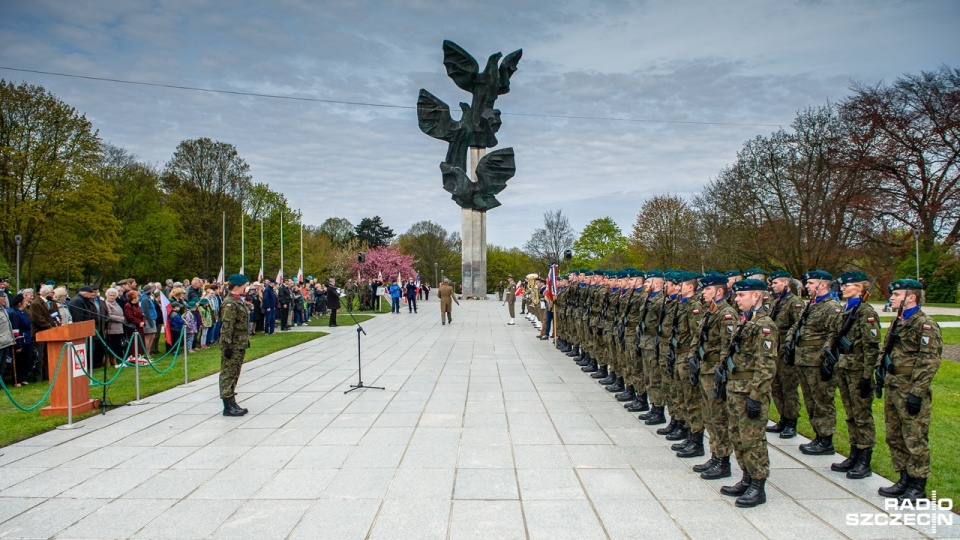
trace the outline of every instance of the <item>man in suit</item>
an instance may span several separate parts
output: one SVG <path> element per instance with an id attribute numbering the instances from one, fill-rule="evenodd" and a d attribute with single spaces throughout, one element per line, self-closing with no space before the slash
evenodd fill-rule
<path id="1" fill-rule="evenodd" d="M 506 298 L 502 305 L 507 303 L 510 319 L 507 325 L 514 325 L 515 313 L 515 304 L 516 298 L 515 294 L 516 290 L 516 286 L 513 275 L 508 275 L 508 283 L 506 289 Z"/>
<path id="2" fill-rule="evenodd" d="M 269 278 L 265 280 L 265 287 L 263 291 L 263 295 L 261 307 L 264 315 L 264 333 L 269 335 L 274 333 L 275 329 L 275 323 L 277 315 L 277 308 L 278 300 L 276 292 L 274 289 L 275 282 Z"/>
<path id="3" fill-rule="evenodd" d="M 449 280 L 445 279 L 439 288 L 437 294 L 440 301 L 441 317 L 442 326 L 448 322 L 452 322 L 452 302 L 456 302 L 459 306 L 459 302 L 457 299 Z"/>
<path id="4" fill-rule="evenodd" d="M 334 278 L 330 278 L 326 291 L 327 306 L 330 310 L 329 327 L 337 327 L 336 317 L 338 308 L 340 307 L 340 296 L 336 287 Z"/>

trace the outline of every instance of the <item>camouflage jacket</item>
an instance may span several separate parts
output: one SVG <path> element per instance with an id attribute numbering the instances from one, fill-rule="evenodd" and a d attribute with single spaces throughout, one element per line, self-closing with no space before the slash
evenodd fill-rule
<path id="1" fill-rule="evenodd" d="M 626 312 L 625 339 L 635 343 L 640 317 L 642 313 L 643 307 L 648 297 L 646 291 L 642 286 L 634 289 L 631 299 Z"/>
<path id="2" fill-rule="evenodd" d="M 710 314 L 709 326 L 706 340 L 704 344 L 704 356 L 701 366 L 701 375 L 712 374 L 719 363 L 726 355 L 731 341 L 739 321 L 739 316 L 736 310 L 725 300 L 716 303 Z M 700 321 L 701 326 L 706 315 Z M 697 333 L 701 330 L 698 326 Z"/>
<path id="3" fill-rule="evenodd" d="M 826 343 L 826 339 L 842 311 L 842 307 L 840 303 L 830 298 L 826 298 L 810 306 L 806 322 L 800 330 L 799 340 L 795 343 L 796 347 L 796 366 L 819 366 L 823 361 L 823 348 Z M 786 340 L 789 340 L 794 335 L 799 325 L 799 320 L 790 327 Z"/>
<path id="4" fill-rule="evenodd" d="M 227 294 L 221 305 L 220 316 L 222 323 L 220 341 L 222 348 L 241 349 L 249 348 L 249 312 L 244 302 L 232 294 Z"/>
<path id="5" fill-rule="evenodd" d="M 751 399 L 764 403 L 771 399 L 772 382 L 776 373 L 776 363 L 779 347 L 779 334 L 772 319 L 762 310 L 757 313 L 745 324 L 738 353 L 733 356 L 734 369 L 727 386 L 727 391 L 749 393 Z"/>
<path id="6" fill-rule="evenodd" d="M 600 285 L 594 288 L 590 299 L 592 307 L 590 325 L 596 329 L 602 329 L 603 327 L 602 321 L 603 321 L 602 313 L 603 301 L 608 294 L 608 288 L 604 285 Z"/>
<path id="7" fill-rule="evenodd" d="M 655 337 L 657 333 L 661 308 L 663 306 L 666 296 L 665 291 L 662 289 L 651 298 L 647 299 L 646 316 L 644 320 L 638 321 L 642 327 L 641 340 L 640 347 L 651 350 L 654 346 Z"/>
<path id="8" fill-rule="evenodd" d="M 659 327 L 660 341 L 660 350 L 661 358 L 665 358 L 666 353 L 668 349 L 673 328 L 674 316 L 679 313 L 681 301 L 678 294 L 674 299 L 666 295 L 663 305 L 663 311 L 662 322 Z"/>
<path id="9" fill-rule="evenodd" d="M 806 304 L 796 295 L 792 291 L 787 293 L 780 299 L 772 300 L 769 314 L 772 318 L 775 310 L 776 312 L 775 325 L 779 331 L 781 343 L 789 338 L 788 333 L 790 329 L 798 320 Z M 776 306 L 779 301 L 779 307 Z"/>
<path id="10" fill-rule="evenodd" d="M 875 361 L 879 353 L 880 331 L 879 318 L 874 308 L 867 303 L 861 303 L 855 315 L 856 319 L 845 336 L 850 342 L 850 350 L 840 349 L 838 367 L 849 370 L 861 372 L 861 378 L 871 378 L 874 367 Z M 835 318 L 835 324 L 828 334 L 826 344 L 833 344 L 847 320 L 851 315 L 852 309 L 846 310 L 839 317 Z"/>
<path id="11" fill-rule="evenodd" d="M 676 337 L 678 341 L 676 346 L 677 360 L 686 360 L 689 352 L 696 344 L 696 334 L 701 311 L 699 302 L 695 297 L 691 297 L 680 304 Z"/>
<path id="12" fill-rule="evenodd" d="M 891 358 L 897 374 L 888 371 L 886 383 L 901 387 L 908 385 L 912 388 L 909 393 L 922 398 L 929 396 L 931 383 L 941 363 L 943 344 L 940 326 L 929 316 L 919 310 L 900 325 L 897 339 L 891 351 Z M 903 374 L 898 374 L 903 370 Z"/>

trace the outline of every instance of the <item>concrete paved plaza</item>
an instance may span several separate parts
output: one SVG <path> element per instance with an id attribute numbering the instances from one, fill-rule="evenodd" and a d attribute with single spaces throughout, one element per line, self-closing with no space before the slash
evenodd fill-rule
<path id="1" fill-rule="evenodd" d="M 902 526 L 847 526 L 848 514 L 877 514 L 883 504 L 875 491 L 885 480 L 850 481 L 828 469 L 836 457 L 805 457 L 797 451 L 802 438 L 784 443 L 772 437 L 768 503 L 755 509 L 739 510 L 718 488 L 737 479 L 707 482 L 690 469 L 704 459 L 678 460 L 668 446 L 548 342 L 539 340 L 526 320 L 506 327 L 506 311 L 497 301 L 470 301 L 454 307 L 454 324 L 441 327 L 436 301 L 422 302 L 419 314 L 382 315 L 366 324 L 369 335 L 363 338 L 364 382 L 387 388 L 343 393 L 356 379 L 356 334 L 352 326 L 336 328 L 332 335 L 247 364 L 241 378 L 240 402 L 252 412 L 243 418 L 223 418 L 214 376 L 150 397 L 145 405 L 120 408 L 82 422 L 80 429 L 54 431 L 0 450 L 0 538 L 409 538 L 578 538 L 691 538 L 780 539 L 960 537 L 956 527 L 914 529 Z"/>

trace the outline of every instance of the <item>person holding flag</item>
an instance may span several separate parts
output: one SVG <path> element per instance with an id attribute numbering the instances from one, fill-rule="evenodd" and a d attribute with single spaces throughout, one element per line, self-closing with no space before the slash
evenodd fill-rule
<path id="1" fill-rule="evenodd" d="M 546 340 L 550 338 L 554 316 L 554 303 L 557 293 L 557 279 L 556 270 L 557 266 L 555 262 L 550 266 L 543 294 L 546 304 L 546 310 L 545 321 L 539 339 Z"/>

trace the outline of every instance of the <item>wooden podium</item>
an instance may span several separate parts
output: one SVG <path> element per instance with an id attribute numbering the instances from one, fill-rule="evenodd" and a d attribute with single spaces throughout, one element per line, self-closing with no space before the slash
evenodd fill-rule
<path id="1" fill-rule="evenodd" d="M 51 405 L 40 410 L 42 416 L 68 415 L 68 384 L 72 384 L 73 415 L 80 414 L 93 410 L 95 403 L 89 397 L 89 381 L 83 370 L 90 371 L 89 351 L 86 350 L 85 338 L 96 335 L 95 321 L 84 321 L 65 325 L 39 332 L 35 336 L 35 341 L 47 343 L 47 354 L 48 372 L 53 378 L 64 343 L 73 343 L 76 348 L 76 354 L 70 349 L 64 352 L 64 360 L 51 393 Z"/>

